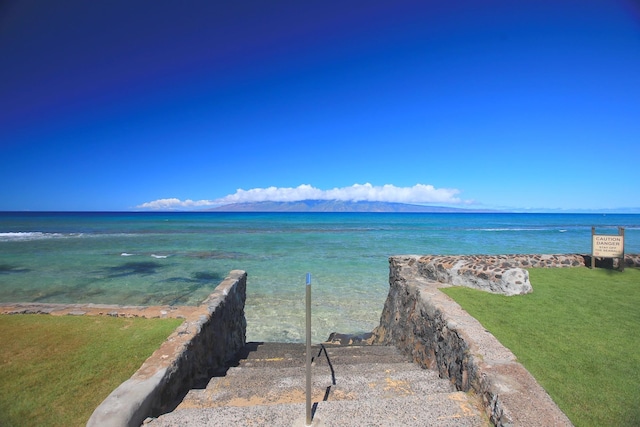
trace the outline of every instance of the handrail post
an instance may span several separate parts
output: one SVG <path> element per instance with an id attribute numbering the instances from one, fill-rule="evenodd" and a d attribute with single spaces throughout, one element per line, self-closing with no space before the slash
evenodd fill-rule
<path id="1" fill-rule="evenodd" d="M 312 426 L 311 400 L 311 384 L 312 380 L 311 375 L 311 274 L 307 272 L 306 279 L 306 426 Z"/>

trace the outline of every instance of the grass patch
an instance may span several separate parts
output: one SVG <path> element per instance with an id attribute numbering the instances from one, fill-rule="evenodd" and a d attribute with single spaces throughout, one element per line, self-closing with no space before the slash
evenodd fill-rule
<path id="1" fill-rule="evenodd" d="M 102 316 L 0 315 L 0 412 L 0 423 L 4 426 L 84 426 L 93 411 L 110 392 L 134 373 L 182 321 L 178 319 L 117 318 Z"/>
<path id="2" fill-rule="evenodd" d="M 442 291 L 455 299 L 459 304 L 516 355 L 518 359 L 546 390 L 576 426 L 639 426 L 640 420 L 640 270 L 628 268 L 623 272 L 599 269 L 575 268 L 538 268 L 529 270 L 534 292 L 528 295 L 507 297 L 466 288 L 447 288 Z"/>

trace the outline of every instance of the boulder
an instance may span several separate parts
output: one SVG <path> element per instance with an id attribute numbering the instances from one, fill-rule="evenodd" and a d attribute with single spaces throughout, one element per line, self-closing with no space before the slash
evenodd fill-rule
<path id="1" fill-rule="evenodd" d="M 533 289 L 529 280 L 529 272 L 522 268 L 505 265 L 480 262 L 476 259 L 469 259 L 465 257 L 460 257 L 447 256 L 443 257 L 433 256 L 425 256 L 418 259 L 418 270 L 422 276 L 443 283 L 459 286 L 463 286 L 509 296 L 531 293 Z"/>

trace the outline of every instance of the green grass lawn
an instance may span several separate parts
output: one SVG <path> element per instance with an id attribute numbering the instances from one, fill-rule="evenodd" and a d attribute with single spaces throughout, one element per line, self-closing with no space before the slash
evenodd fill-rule
<path id="1" fill-rule="evenodd" d="M 528 295 L 507 297 L 466 288 L 448 288 L 442 290 L 454 299 L 517 356 L 519 362 L 527 368 L 576 426 L 640 426 L 640 270 L 628 268 L 623 272 L 602 269 L 572 268 L 529 269 L 534 293 Z"/>
<path id="2" fill-rule="evenodd" d="M 0 426 L 84 426 L 93 411 L 110 392 L 134 373 L 182 321 L 177 319 L 119 318 L 96 316 L 4 315 L 0 315 Z"/>

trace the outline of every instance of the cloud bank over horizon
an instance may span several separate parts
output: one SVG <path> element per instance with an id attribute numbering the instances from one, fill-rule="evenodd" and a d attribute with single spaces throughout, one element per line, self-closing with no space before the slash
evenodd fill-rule
<path id="1" fill-rule="evenodd" d="M 161 210 L 168 209 L 188 209 L 214 207 L 237 203 L 278 202 L 293 202 L 307 200 L 333 200 L 355 202 L 361 201 L 418 204 L 429 203 L 451 205 L 471 204 L 473 202 L 464 200 L 457 197 L 461 190 L 448 188 L 436 188 L 432 185 L 418 184 L 411 187 L 399 187 L 389 184 L 378 186 L 367 183 L 326 190 L 319 189 L 308 184 L 303 184 L 296 187 L 279 187 L 255 188 L 247 190 L 239 189 L 234 193 L 214 200 L 183 200 L 176 198 L 170 198 L 160 199 L 138 205 L 136 208 L 141 209 Z"/>

